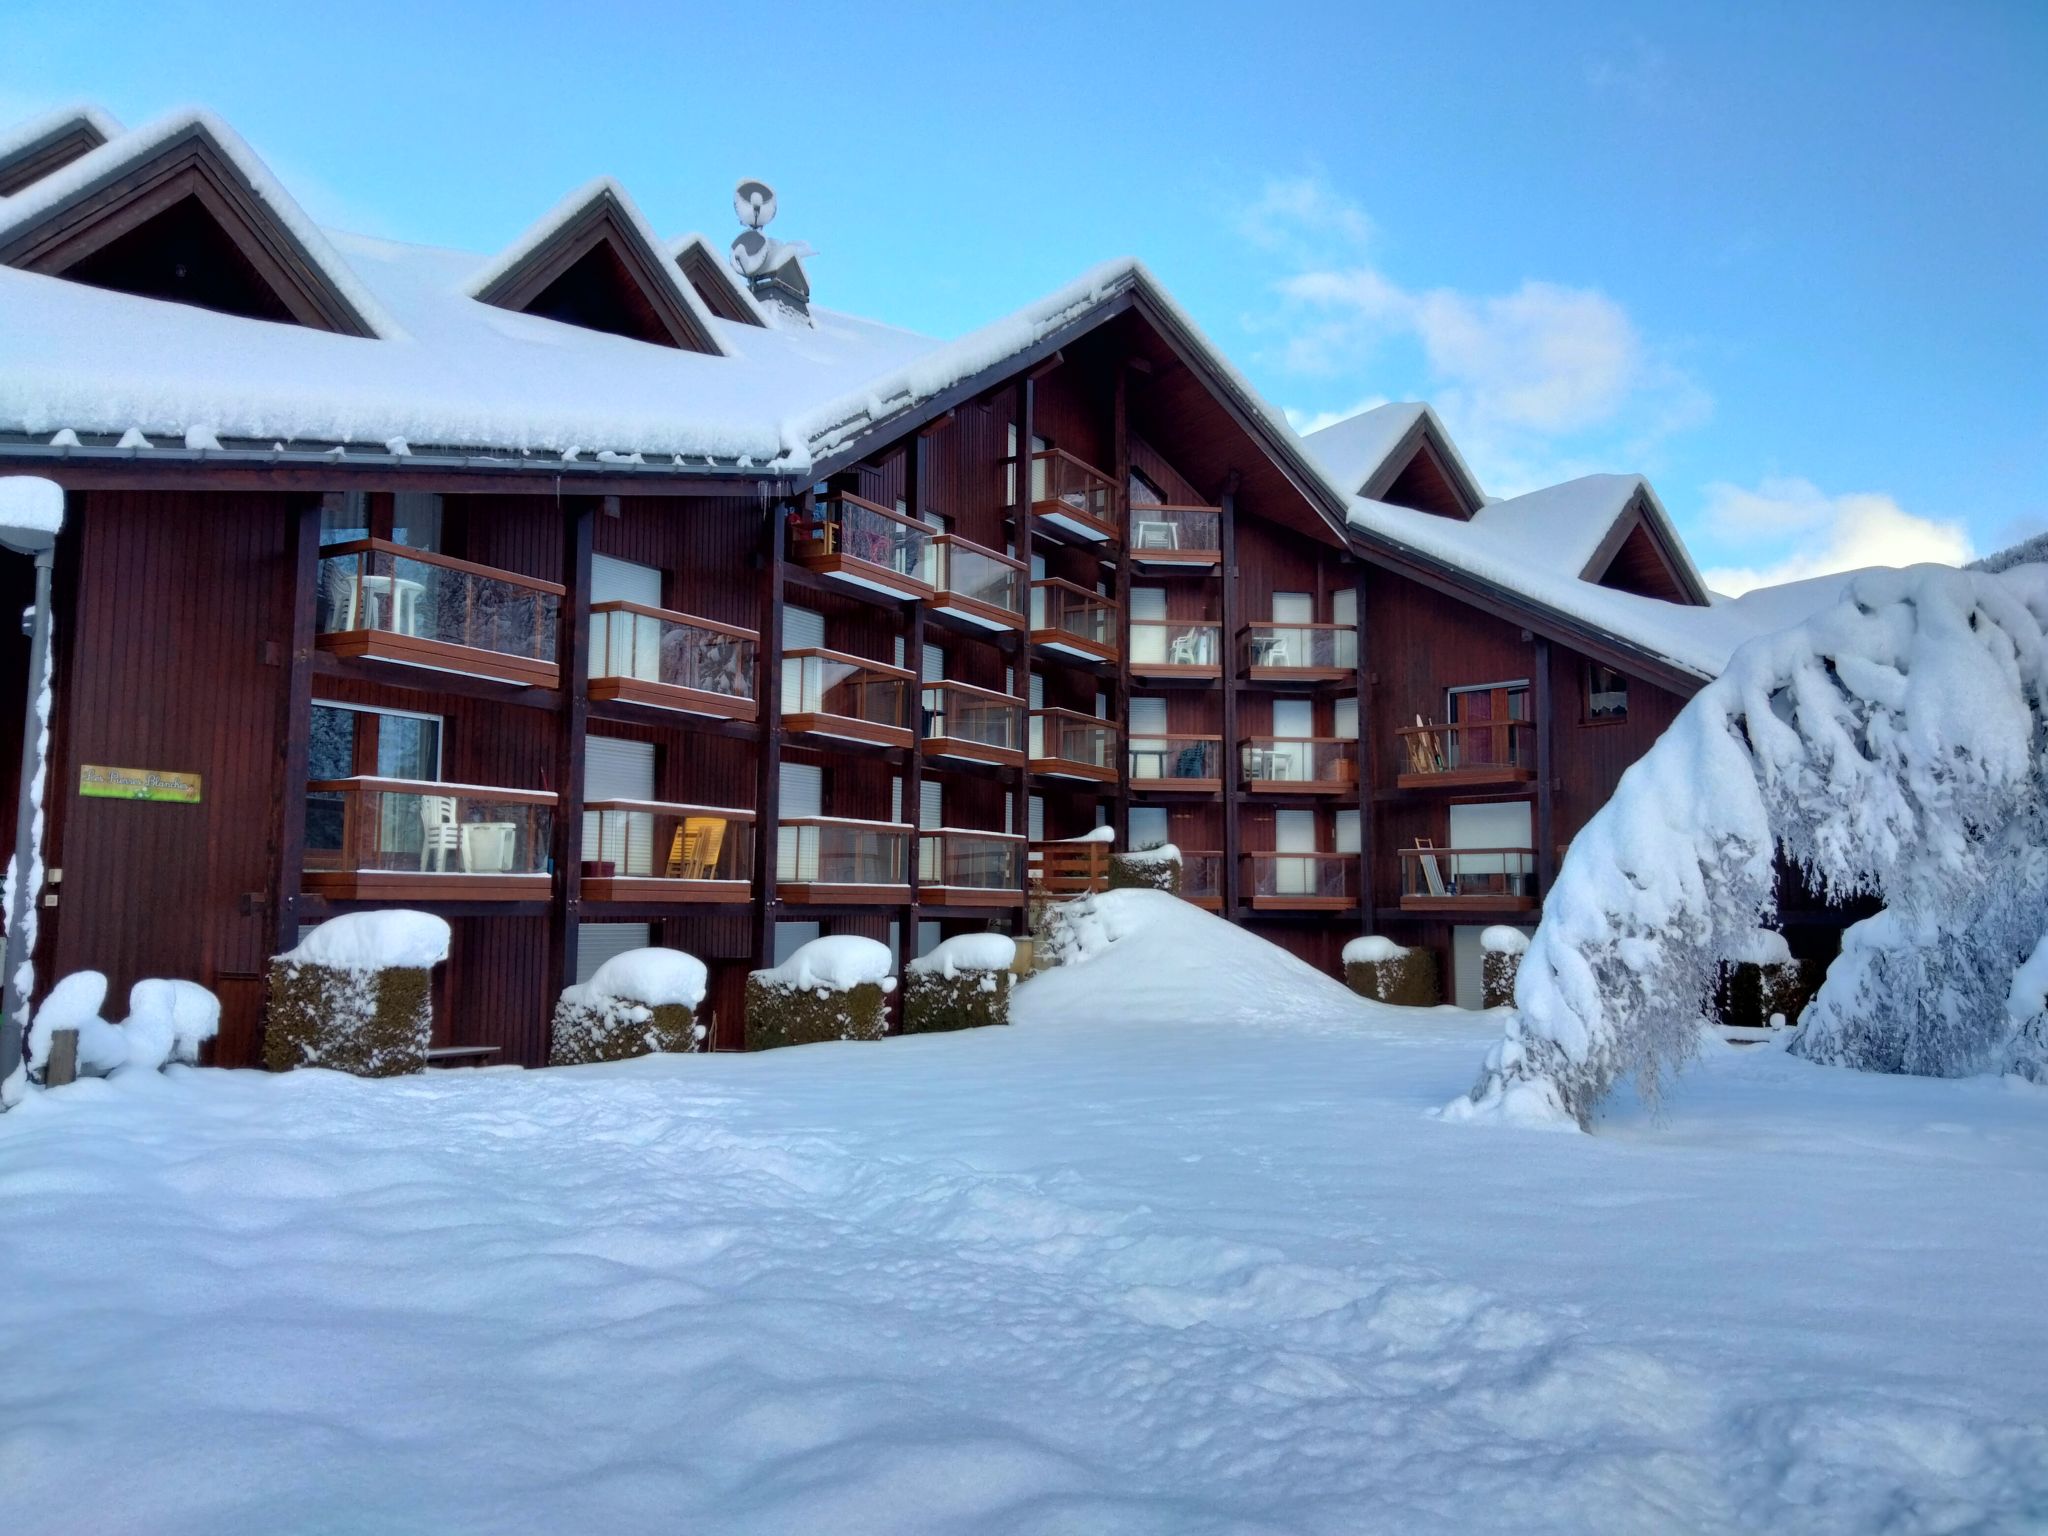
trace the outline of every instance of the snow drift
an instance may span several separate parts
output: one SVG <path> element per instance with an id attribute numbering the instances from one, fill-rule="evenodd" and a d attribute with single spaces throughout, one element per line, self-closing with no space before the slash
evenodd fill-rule
<path id="1" fill-rule="evenodd" d="M 2048 929 L 2048 808 L 2044 808 L 2043 692 L 2048 673 L 2048 566 L 2026 566 L 1999 575 L 1926 566 L 1859 576 L 1843 602 L 1802 624 L 1742 646 L 1723 675 L 1694 698 L 1573 843 L 1518 976 L 1515 1011 L 1470 1095 L 1451 1114 L 1584 1123 L 1615 1080 L 1632 1074 L 1648 1094 L 1696 1049 L 1699 1022 L 1722 959 L 1745 950 L 1772 904 L 1776 855 L 1781 852 L 1832 900 L 1875 893 L 1887 911 L 1855 929 L 1805 1019 L 1797 1050 L 1815 1060 L 1878 1070 L 1952 1076 L 1999 1068 L 2039 1073 L 2039 1034 L 2017 1027 L 2007 1001 L 2016 971 Z"/>

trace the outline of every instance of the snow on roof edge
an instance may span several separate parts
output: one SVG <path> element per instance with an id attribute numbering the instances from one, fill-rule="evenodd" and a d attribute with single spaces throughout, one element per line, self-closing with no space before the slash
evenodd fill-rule
<path id="1" fill-rule="evenodd" d="M 707 236 L 701 232 L 691 231 L 668 243 L 664 248 L 671 259 L 677 263 L 693 248 L 701 249 L 731 294 L 765 327 L 770 323 L 768 315 L 761 304 Z"/>
<path id="2" fill-rule="evenodd" d="M 12 129 L 0 133 L 0 161 L 18 152 L 73 122 L 85 122 L 108 141 L 118 138 L 126 131 L 118 120 L 99 106 L 89 102 L 76 102 L 38 115 L 18 123 Z M 14 198 L 0 198 L 0 209 L 10 205 Z M 29 188 L 23 188 L 15 197 L 21 197 Z"/>

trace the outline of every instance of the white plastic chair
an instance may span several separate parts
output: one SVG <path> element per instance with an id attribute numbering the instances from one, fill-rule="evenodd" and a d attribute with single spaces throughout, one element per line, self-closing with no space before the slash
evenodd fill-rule
<path id="1" fill-rule="evenodd" d="M 1141 550 L 1147 549 L 1171 551 L 1179 548 L 1177 525 L 1171 522 L 1158 520 L 1139 520 L 1135 529 L 1135 547 Z"/>
<path id="2" fill-rule="evenodd" d="M 1175 637 L 1170 648 L 1170 663 L 1176 665 L 1207 665 L 1210 659 L 1208 653 L 1208 637 L 1205 631 L 1192 630 Z"/>
<path id="3" fill-rule="evenodd" d="M 419 798 L 423 837 L 420 855 L 420 870 L 427 871 L 432 860 L 432 868 L 438 872 L 446 872 L 448 854 L 452 852 L 461 857 L 460 828 L 457 824 L 457 800 L 450 796 L 424 795 Z"/>

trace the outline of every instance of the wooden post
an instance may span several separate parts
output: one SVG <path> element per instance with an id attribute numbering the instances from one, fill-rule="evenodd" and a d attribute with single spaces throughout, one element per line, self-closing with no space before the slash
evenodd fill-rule
<path id="1" fill-rule="evenodd" d="M 1031 584 L 1035 518 L 1032 496 L 1030 448 L 1034 426 L 1035 384 L 1028 375 L 1017 382 L 1018 456 L 1012 530 L 1016 555 L 1025 563 L 1024 596 L 1028 626 L 1034 596 Z M 1027 633 L 1018 640 L 1015 652 L 1019 698 L 1025 721 L 1025 762 L 1016 770 L 1014 830 L 1027 836 L 1027 852 L 1019 878 L 1027 899 L 1027 922 L 1030 885 L 1029 848 L 1031 789 L 1029 750 L 1031 683 L 1034 665 Z"/>
<path id="2" fill-rule="evenodd" d="M 1222 753 L 1223 857 L 1221 911 L 1226 920 L 1235 921 L 1241 917 L 1241 840 L 1239 822 L 1241 764 L 1242 755 L 1238 732 L 1238 689 L 1243 650 L 1238 603 L 1235 515 L 1236 475 L 1233 471 L 1219 499 L 1222 553 L 1220 608 L 1221 629 L 1227 652 L 1222 678 Z"/>
<path id="3" fill-rule="evenodd" d="M 1554 798 L 1555 771 L 1554 742 L 1555 714 L 1551 667 L 1552 661 L 1549 639 L 1539 636 L 1534 641 L 1533 709 L 1536 723 L 1536 767 L 1537 789 L 1535 841 L 1537 900 L 1546 901 L 1555 875 Z"/>
<path id="4" fill-rule="evenodd" d="M 557 620 L 558 669 L 561 692 L 558 720 L 555 823 L 552 837 L 556 878 L 549 920 L 548 969 L 552 990 L 546 1000 L 551 1035 L 554 998 L 576 978 L 581 906 L 581 865 L 590 647 L 590 604 L 594 499 L 574 496 L 563 503 L 565 513 L 562 582 L 565 590 Z"/>
<path id="5" fill-rule="evenodd" d="M 915 955 L 921 908 L 921 864 L 923 748 L 925 736 L 924 683 L 925 604 L 914 600 L 903 605 L 907 614 L 906 665 L 914 675 L 907 702 L 912 739 L 904 770 L 905 817 L 917 830 L 909 841 L 907 880 L 910 901 L 903 913 L 899 942 L 898 975 Z M 910 517 L 922 522 L 924 458 L 921 439 L 913 434 L 905 446 L 905 495 Z M 897 1030 L 902 1030 L 902 986 L 894 999 Z"/>
<path id="6" fill-rule="evenodd" d="M 1120 641 L 1110 713 L 1119 728 L 1125 749 L 1119 762 L 1112 824 L 1117 846 L 1128 850 L 1130 801 L 1128 738 L 1131 679 L 1130 662 L 1131 640 L 1130 613 L 1131 569 L 1129 554 L 1130 510 L 1129 503 L 1128 370 L 1120 364 L 1115 372 L 1113 398 L 1113 471 L 1116 479 L 1111 502 L 1117 533 L 1114 585 L 1121 612 Z"/>
<path id="7" fill-rule="evenodd" d="M 56 1029 L 51 1033 L 51 1048 L 45 1064 L 44 1085 L 51 1088 L 69 1085 L 77 1079 L 79 1031 L 75 1029 Z"/>
<path id="8" fill-rule="evenodd" d="M 272 832 L 273 880 L 268 958 L 295 948 L 298 941 L 311 723 L 311 680 L 315 642 L 320 537 L 323 509 L 339 510 L 344 498 L 340 492 L 301 502 L 291 515 L 286 542 L 288 634 L 278 706 L 276 775 L 273 782 Z"/>
<path id="9" fill-rule="evenodd" d="M 760 742 L 756 802 L 756 851 L 753 969 L 765 969 L 772 963 L 778 902 L 776 884 L 779 843 L 779 799 L 782 734 L 782 657 L 784 633 L 784 558 L 790 503 L 782 499 L 769 504 L 763 532 L 761 617 L 756 695 L 759 702 Z M 715 1049 L 744 1049 L 743 1019 L 739 1036 L 714 1043 Z"/>
<path id="10" fill-rule="evenodd" d="M 1358 781 L 1359 861 L 1361 931 L 1370 932 L 1376 927 L 1375 907 L 1376 807 L 1376 783 L 1382 768 L 1382 754 L 1374 722 L 1373 675 L 1367 637 L 1368 566 L 1359 561 L 1354 574 L 1356 637 L 1356 689 L 1359 765 Z"/>

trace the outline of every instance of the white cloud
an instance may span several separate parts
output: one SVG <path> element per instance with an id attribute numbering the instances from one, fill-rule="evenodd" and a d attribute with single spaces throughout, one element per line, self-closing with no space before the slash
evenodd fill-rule
<path id="1" fill-rule="evenodd" d="M 1712 408 L 1705 390 L 1650 345 L 1622 303 L 1596 289 L 1528 278 L 1507 293 L 1477 294 L 1450 288 L 1408 288 L 1368 257 L 1372 221 L 1318 176 L 1271 181 L 1240 220 L 1250 236 L 1294 265 L 1275 285 L 1279 311 L 1248 323 L 1277 340 L 1270 353 L 1280 369 L 1309 378 L 1346 379 L 1387 364 L 1390 349 L 1411 347 L 1421 373 L 1412 386 L 1431 399 L 1492 492 L 1510 494 L 1583 472 L 1586 466 L 1643 468 L 1665 436 L 1703 421 Z M 1295 407 L 1289 417 L 1326 423 L 1339 414 Z"/>
<path id="2" fill-rule="evenodd" d="M 1924 517 L 1908 512 L 1887 494 L 1864 492 L 1831 496 L 1803 477 L 1766 478 L 1754 490 L 1720 482 L 1707 487 L 1703 527 L 1733 542 L 1771 545 L 1771 554 L 1762 564 L 1713 568 L 1703 573 L 1709 588 L 1733 597 L 1755 588 L 1877 565 L 1897 566 L 1918 563 L 1965 564 L 1976 555 L 1968 532 L 1960 522 Z"/>
<path id="3" fill-rule="evenodd" d="M 1304 436 L 1354 416 L 1390 403 L 1389 398 L 1383 395 L 1368 395 L 1346 408 L 1313 412 L 1289 407 L 1284 409 L 1288 422 L 1297 433 Z"/>

